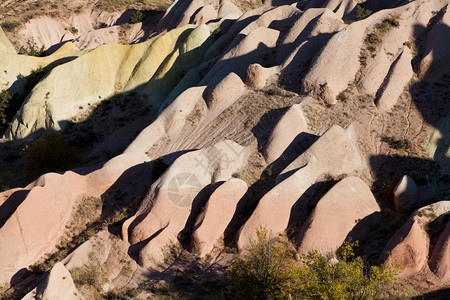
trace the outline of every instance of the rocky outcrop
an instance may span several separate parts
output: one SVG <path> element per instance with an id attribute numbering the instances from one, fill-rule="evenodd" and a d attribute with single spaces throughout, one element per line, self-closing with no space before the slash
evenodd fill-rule
<path id="1" fill-rule="evenodd" d="M 7 89 L 13 92 L 24 93 L 24 87 L 27 81 L 27 77 L 31 74 L 33 70 L 37 70 L 41 68 L 46 68 L 53 67 L 59 64 L 70 61 L 76 58 L 80 53 L 77 47 L 71 43 L 67 43 L 51 55 L 44 57 L 35 57 L 17 54 L 10 49 L 9 52 L 0 52 L 0 63 L 2 66 L 3 70 L 0 75 L 0 89 Z M 3 45 L 9 45 L 6 41 Z"/>
<path id="2" fill-rule="evenodd" d="M 308 131 L 306 122 L 302 111 L 301 104 L 296 104 L 289 108 L 273 129 L 269 136 L 266 146 L 263 151 L 264 157 L 267 163 L 270 164 L 280 157 L 287 149 L 291 144 L 296 142 L 295 140 L 300 133 Z"/>
<path id="3" fill-rule="evenodd" d="M 264 88 L 276 74 L 277 70 L 277 67 L 267 68 L 265 68 L 258 64 L 252 64 L 247 68 L 247 72 L 245 82 L 246 85 L 253 88 L 260 89 Z"/>
<path id="4" fill-rule="evenodd" d="M 430 268 L 433 273 L 440 279 L 444 282 L 448 282 L 450 279 L 450 222 L 449 222 L 440 236 L 434 248 L 434 250 L 431 256 L 430 263 Z"/>
<path id="5" fill-rule="evenodd" d="M 58 262 L 53 267 L 50 271 L 46 279 L 34 290 L 28 294 L 22 299 L 44 299 L 48 300 L 55 299 L 61 300 L 78 299 L 85 299 L 82 295 L 77 289 L 69 272 L 62 263 Z"/>
<path id="6" fill-rule="evenodd" d="M 276 234 L 283 232 L 287 227 L 294 206 L 305 192 L 309 188 L 323 175 L 327 173 L 331 176 L 338 176 L 345 173 L 350 173 L 361 167 L 361 161 L 357 150 L 350 139 L 345 130 L 338 126 L 333 126 L 306 151 L 302 154 L 287 167 L 280 174 L 277 178 L 277 185 L 261 198 L 255 210 L 240 231 L 238 241 L 238 247 L 242 249 L 248 246 L 252 237 L 260 226 L 264 227 Z"/>
<path id="7" fill-rule="evenodd" d="M 215 190 L 209 198 L 203 211 L 198 217 L 194 226 L 193 239 L 195 243 L 194 248 L 203 256 L 209 253 L 216 247 L 220 250 L 220 246 L 224 244 L 223 238 L 225 230 L 235 213 L 237 205 L 246 192 L 247 190 L 247 184 L 243 181 L 237 178 L 233 178 L 223 184 Z"/>
<path id="8" fill-rule="evenodd" d="M 390 110 L 397 102 L 397 100 L 403 91 L 407 84 L 411 79 L 413 75 L 413 71 L 411 63 L 412 59 L 412 55 L 410 49 L 405 46 L 403 50 L 389 71 L 388 78 L 384 86 L 385 87 L 380 88 L 380 95 L 377 103 L 377 107 L 381 110 L 386 111 Z"/>
<path id="9" fill-rule="evenodd" d="M 71 219 L 75 205 L 82 200 L 84 196 L 91 197 L 100 197 L 126 170 L 149 160 L 145 154 L 132 153 L 134 154 L 118 156 L 107 163 L 101 168 L 85 176 L 69 171 L 63 174 L 49 173 L 42 176 L 26 187 L 9 196 L 4 203 L 8 203 L 10 199 L 15 201 L 14 205 L 9 205 L 9 210 L 4 217 L 5 222 L 0 229 L 0 242 L 11 246 L 0 248 L 0 285 L 8 282 L 11 277 L 22 268 L 27 268 L 41 258 L 55 250 L 55 246 L 60 242 L 65 233 L 66 226 Z M 2 204 L 2 212 L 4 208 Z"/>
<path id="10" fill-rule="evenodd" d="M 351 24 L 333 35 L 312 62 L 310 70 L 302 81 L 302 89 L 322 99 L 327 103 L 332 104 L 336 103 L 336 98 L 340 91 L 344 90 L 349 83 L 353 81 L 357 72 L 360 68 L 359 56 L 361 47 L 365 36 L 365 28 L 360 25 Z"/>
<path id="11" fill-rule="evenodd" d="M 228 107 L 229 107 L 244 94 L 245 90 L 245 86 L 239 76 L 232 72 L 230 73 L 222 80 L 215 86 L 209 90 L 205 90 L 205 100 L 207 105 L 210 109 L 222 111 Z"/>
<path id="12" fill-rule="evenodd" d="M 0 51 L 10 54 L 15 54 L 16 52 L 12 44 L 4 32 L 2 28 L 0 28 Z"/>
<path id="13" fill-rule="evenodd" d="M 142 202 L 140 207 L 135 215 L 124 223 L 122 231 L 124 239 L 129 241 L 139 252 L 139 262 L 143 267 L 156 266 L 163 262 L 169 248 L 177 243 L 177 235 L 185 227 L 190 215 L 198 213 L 198 209 L 202 207 L 215 187 L 216 183 L 231 179 L 232 174 L 244 167 L 247 154 L 244 148 L 231 141 L 224 141 L 207 148 L 187 153 L 178 158 L 160 178 L 154 183 Z"/>
<path id="14" fill-rule="evenodd" d="M 195 31 L 190 25 L 173 31 L 161 37 L 139 44 L 127 46 L 115 44 L 107 44 L 85 53 L 76 59 L 54 68 L 38 85 L 29 96 L 16 117 L 5 134 L 5 138 L 12 139 L 24 138 L 38 129 L 62 130 L 66 122 L 77 116 L 80 112 L 80 107 L 92 107 L 117 93 L 130 92 L 141 86 L 144 93 L 154 93 L 154 98 L 143 104 L 158 106 L 178 83 L 173 73 L 190 67 L 202 58 L 191 54 L 194 49 L 198 49 L 209 36 L 209 30 L 199 26 Z M 85 81 L 86 75 L 91 80 Z M 179 40 L 180 35 L 184 37 Z"/>
<path id="15" fill-rule="evenodd" d="M 300 253 L 308 253 L 309 251 L 316 250 L 325 255 L 329 254 L 334 255 L 335 251 L 340 247 L 345 240 L 355 241 L 360 240 L 376 226 L 380 219 L 380 209 L 368 186 L 360 179 L 356 177 L 347 177 L 334 186 L 321 198 L 313 211 L 303 226 L 298 237 L 299 244 L 298 249 Z"/>
<path id="16" fill-rule="evenodd" d="M 430 271 L 428 263 L 429 255 L 430 238 L 427 232 L 427 228 L 431 222 L 435 221 L 440 218 L 446 218 L 450 209 L 450 201 L 441 201 L 422 208 L 412 215 L 409 219 L 396 233 L 389 241 L 384 250 L 380 260 L 381 262 L 392 265 L 397 265 L 401 268 L 400 277 L 407 277 L 422 272 Z M 447 251 L 445 244 L 449 237 L 444 234 L 449 229 L 445 225 L 445 230 L 442 232 L 441 237 L 436 245 L 431 262 L 432 269 L 438 277 L 443 278 L 448 275 L 448 265 L 445 258 L 441 256 Z M 444 263 L 437 268 L 437 261 Z"/>
<path id="17" fill-rule="evenodd" d="M 394 190 L 394 199 L 395 207 L 398 212 L 407 212 L 411 210 L 416 204 L 417 198 L 417 186 L 413 179 L 409 175 L 404 175 L 400 181 L 397 185 Z"/>

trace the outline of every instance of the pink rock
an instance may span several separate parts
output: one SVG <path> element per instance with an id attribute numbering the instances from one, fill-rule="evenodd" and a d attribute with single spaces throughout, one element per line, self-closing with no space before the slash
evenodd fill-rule
<path id="1" fill-rule="evenodd" d="M 434 248 L 430 261 L 430 268 L 433 273 L 441 280 L 448 283 L 450 280 L 450 222 L 449 222 L 440 236 Z"/>
<path id="2" fill-rule="evenodd" d="M 359 177 L 347 177 L 335 185 L 332 189 L 321 198 L 314 210 L 302 227 L 298 239 L 300 253 L 306 253 L 313 250 L 317 250 L 323 254 L 334 253 L 350 235 L 353 241 L 363 238 L 365 234 L 379 222 L 379 215 L 380 209 L 375 199 L 368 186 Z"/>
<path id="3" fill-rule="evenodd" d="M 394 200 L 396 211 L 401 212 L 407 212 L 415 206 L 417 198 L 417 186 L 413 179 L 409 175 L 404 175 L 397 185 L 394 190 Z"/>
<path id="4" fill-rule="evenodd" d="M 236 207 L 239 201 L 247 191 L 247 184 L 243 181 L 237 178 L 233 178 L 223 184 L 215 190 L 209 199 L 204 210 L 197 220 L 194 228 L 196 228 L 193 234 L 197 249 L 200 253 L 201 257 L 211 252 L 216 245 L 223 243 L 223 235 L 226 228 L 233 216 L 236 210 Z"/>
<path id="5" fill-rule="evenodd" d="M 389 241 L 385 247 L 380 258 L 380 262 L 391 265 L 398 265 L 401 269 L 400 277 L 406 277 L 414 275 L 420 272 L 425 272 L 429 270 L 428 264 L 429 248 L 430 239 L 424 227 L 430 222 L 450 211 L 450 201 L 442 201 L 430 205 L 420 209 L 410 217 L 408 221 L 401 227 Z M 445 237 L 437 243 L 438 249 L 432 261 L 432 265 L 435 271 L 442 276 L 446 276 L 448 271 L 440 268 L 442 267 L 447 268 L 446 263 L 446 258 L 442 261 L 439 255 L 446 253 L 445 244 L 446 237 Z"/>

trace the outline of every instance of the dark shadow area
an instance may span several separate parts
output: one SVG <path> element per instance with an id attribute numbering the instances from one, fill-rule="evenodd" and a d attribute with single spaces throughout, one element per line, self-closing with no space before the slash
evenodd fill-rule
<path id="1" fill-rule="evenodd" d="M 209 197 L 217 187 L 210 184 L 201 189 L 197 194 L 192 201 L 191 205 L 192 209 L 187 221 L 184 229 L 178 234 L 178 239 L 183 246 L 187 249 L 193 249 L 192 241 L 192 231 L 196 220 L 198 215 L 201 212 Z M 129 247 L 129 253 L 132 258 L 138 261 L 139 255 L 139 251 L 149 243 L 163 231 L 170 224 L 168 223 L 167 225 L 157 231 L 152 235 L 144 240 L 134 244 Z M 131 234 L 131 232 L 142 220 L 146 218 L 148 213 L 152 211 L 152 206 L 146 210 L 147 212 L 140 215 L 131 223 L 128 229 L 128 233 Z"/>
<path id="2" fill-rule="evenodd" d="M 306 132 L 302 132 L 298 134 L 278 159 L 274 161 L 271 165 L 275 172 L 279 173 L 297 158 L 301 154 L 314 144 L 320 137 Z M 276 180 L 277 184 L 281 182 L 290 176 L 294 173 L 300 169 L 298 168 L 284 173 L 279 175 Z M 285 164 L 289 161 L 288 165 Z M 294 159 L 291 158 L 294 157 Z"/>
<path id="3" fill-rule="evenodd" d="M 20 190 L 15 192 L 4 201 L 0 207 L 0 229 L 4 225 L 7 220 L 13 215 L 16 210 L 25 199 L 29 192 L 29 190 Z"/>
<path id="4" fill-rule="evenodd" d="M 339 180 L 328 180 L 324 181 L 319 181 L 310 186 L 300 197 L 291 208 L 290 217 L 288 222 L 288 226 L 286 231 L 289 239 L 297 242 L 300 240 L 299 237 L 300 232 L 306 221 L 316 206 L 319 201 Z"/>
<path id="5" fill-rule="evenodd" d="M 139 164 L 132 167 L 125 171 L 108 190 L 103 193 L 101 197 L 103 203 L 101 216 L 101 220 L 105 221 L 109 224 L 108 229 L 110 233 L 120 237 L 122 228 L 123 222 L 136 214 L 141 203 L 150 189 L 152 184 L 158 179 L 175 160 L 188 151 L 178 151 L 159 158 L 152 161 Z M 145 214 L 141 214 L 130 224 L 128 234 L 145 217 Z"/>
<path id="6" fill-rule="evenodd" d="M 186 1 L 177 1 L 171 8 L 163 18 L 162 18 L 158 27 L 158 30 L 165 29 L 169 30 L 174 29 L 173 23 L 175 22 L 183 16 L 183 13 L 188 7 L 192 2 L 192 0 L 188 0 Z"/>
<path id="7" fill-rule="evenodd" d="M 17 284 L 21 283 L 21 282 L 32 274 L 28 269 L 24 268 L 22 268 L 12 276 L 10 282 L 11 286 L 17 285 Z"/>
<path id="8" fill-rule="evenodd" d="M 130 246 L 128 250 L 128 255 L 129 253 L 130 257 L 136 261 L 139 261 L 139 251 L 143 248 L 156 237 L 162 232 L 163 232 L 166 227 L 167 229 L 168 224 L 158 230 L 153 234 L 149 237 Z"/>
<path id="9" fill-rule="evenodd" d="M 443 214 L 434 220 L 425 225 L 425 229 L 430 239 L 429 248 L 429 250 L 430 258 L 434 250 L 435 246 L 441 235 L 444 231 L 446 227 L 450 222 L 450 211 L 448 212 Z"/>
<path id="10" fill-rule="evenodd" d="M 101 195 L 101 198 L 103 203 L 101 217 L 102 220 L 114 219 L 119 218 L 123 219 L 131 216 L 135 213 L 140 202 L 154 181 L 150 179 L 154 163 L 154 161 L 150 162 L 142 163 L 134 166 L 126 170 L 106 192 Z M 120 235 L 120 230 L 119 233 L 113 232 Z"/>
<path id="11" fill-rule="evenodd" d="M 121 15 L 116 21 L 113 25 L 122 25 L 130 23 L 130 17 L 138 10 L 132 9 L 128 9 L 121 14 Z M 141 11 L 143 13 L 143 17 L 144 15 L 143 11 Z M 144 21 L 144 18 L 143 19 Z"/>
<path id="12" fill-rule="evenodd" d="M 178 235 L 178 239 L 181 244 L 183 248 L 191 252 L 195 250 L 195 242 L 194 238 L 192 234 L 201 224 L 201 215 L 204 211 L 208 201 L 213 192 L 224 182 L 216 182 L 208 185 L 199 192 L 192 202 L 190 214 L 185 224 L 185 227 L 180 231 Z"/>
<path id="13" fill-rule="evenodd" d="M 162 32 L 156 27 L 162 18 L 165 12 L 161 11 L 153 10 L 144 10 L 140 12 L 142 12 L 144 17 L 142 22 L 141 29 L 144 33 L 143 32 L 142 38 L 140 38 L 131 44 L 143 42 L 157 35 Z"/>
<path id="14" fill-rule="evenodd" d="M 348 234 L 344 241 L 346 241 L 350 243 L 357 241 L 362 242 L 364 242 L 367 236 L 370 232 L 371 230 L 375 229 L 380 222 L 381 220 L 381 212 L 373 212 L 373 213 L 369 215 L 358 221 L 356 225 L 353 228 Z"/>
<path id="15" fill-rule="evenodd" d="M 259 151 L 262 152 L 263 148 L 267 145 L 267 141 L 274 127 L 290 107 L 284 107 L 282 108 L 274 109 L 269 111 L 262 116 L 259 120 L 256 126 L 253 127 L 251 131 L 257 140 L 258 146 L 257 146 Z"/>
<path id="16" fill-rule="evenodd" d="M 241 199 L 238 204 L 235 212 L 232 218 L 224 232 L 224 241 L 226 246 L 234 247 L 236 242 L 237 234 L 242 226 L 245 224 L 250 217 L 257 206 L 261 198 L 276 185 L 275 182 L 277 174 L 272 172 L 268 166 L 263 172 L 259 180 L 252 184 L 244 195 Z"/>
<path id="17" fill-rule="evenodd" d="M 412 1 L 404 0 L 381 0 L 383 1 L 377 0 L 368 0 L 360 4 L 361 7 L 371 10 L 374 13 L 384 9 L 389 9 L 399 7 L 407 4 L 411 2 Z"/>
<path id="18" fill-rule="evenodd" d="M 296 2 L 300 2 L 297 0 L 271 0 L 271 5 L 273 6 L 277 6 L 290 5 Z"/>
<path id="19" fill-rule="evenodd" d="M 416 297 L 412 298 L 415 300 L 446 300 L 450 298 L 450 288 L 445 288 L 436 291 L 430 292 L 426 294 Z"/>

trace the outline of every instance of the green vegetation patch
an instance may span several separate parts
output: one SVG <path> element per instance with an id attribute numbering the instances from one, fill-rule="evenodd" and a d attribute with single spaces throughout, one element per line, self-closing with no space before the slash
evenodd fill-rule
<path id="1" fill-rule="evenodd" d="M 358 244 L 345 244 L 336 252 L 337 258 L 329 258 L 316 251 L 312 251 L 297 258 L 295 248 L 285 236 L 269 237 L 267 230 L 260 228 L 256 233 L 257 239 L 251 243 L 247 253 L 236 256 L 229 273 L 232 281 L 236 283 L 238 295 L 243 299 L 282 299 L 288 295 L 293 299 L 378 299 L 386 296 L 383 292 L 387 290 L 387 286 L 395 280 L 397 273 L 397 268 L 386 266 L 368 266 L 361 257 L 356 257 L 353 248 Z"/>
<path id="2" fill-rule="evenodd" d="M 381 138 L 382 141 L 388 144 L 390 148 L 398 150 L 408 150 L 412 148 L 412 142 L 408 139 L 398 139 L 394 137 L 390 136 L 385 136 Z"/>
<path id="3" fill-rule="evenodd" d="M 134 24 L 142 22 L 144 20 L 142 12 L 140 10 L 136 10 L 130 17 L 129 23 L 132 24 Z"/>
<path id="4" fill-rule="evenodd" d="M 375 26 L 375 30 L 367 35 L 364 41 L 367 50 L 372 53 L 376 51 L 377 47 L 381 44 L 383 35 L 390 31 L 393 28 L 398 27 L 400 26 L 399 17 L 397 16 L 390 16 Z"/>

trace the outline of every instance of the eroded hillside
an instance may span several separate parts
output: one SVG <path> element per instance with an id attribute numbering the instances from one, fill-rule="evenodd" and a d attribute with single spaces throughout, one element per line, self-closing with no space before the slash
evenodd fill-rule
<path id="1" fill-rule="evenodd" d="M 6 186 L 0 196 L 0 286 L 30 298 L 63 293 L 56 288 L 62 278 L 73 278 L 66 290 L 66 299 L 96 295 L 120 289 L 135 289 L 150 280 L 167 279 L 194 262 L 206 273 L 222 274 L 232 256 L 231 249 L 245 250 L 260 225 L 274 234 L 286 232 L 301 254 L 313 250 L 332 255 L 345 241 L 360 241 L 359 251 L 369 262 L 399 265 L 401 286 L 414 287 L 410 293 L 399 288 L 399 298 L 448 287 L 450 276 L 449 246 L 450 178 L 450 19 L 449 0 L 381 1 L 274 1 L 244 3 L 225 0 L 179 1 L 175 1 L 151 26 L 141 22 L 132 26 L 145 29 L 135 44 L 107 43 L 91 49 L 68 41 L 47 57 L 19 56 L 5 34 L 0 31 L 0 87 L 11 95 L 2 125 L 0 186 Z M 79 284 L 77 277 L 83 272 L 99 272 L 101 278 L 93 289 Z M 62 159 L 62 165 L 40 171 L 31 162 Z M 33 161 L 29 153 L 43 139 L 47 145 Z M 51 142 L 55 140 L 67 146 L 61 156 Z M 78 156 L 70 165 L 65 160 L 74 150 Z M 60 141 L 47 132 L 65 136 Z"/>

